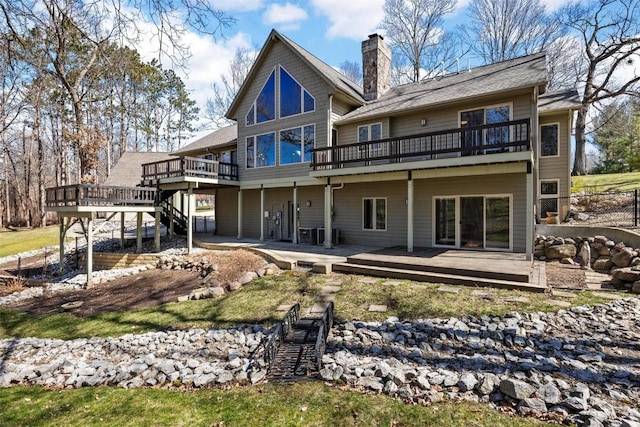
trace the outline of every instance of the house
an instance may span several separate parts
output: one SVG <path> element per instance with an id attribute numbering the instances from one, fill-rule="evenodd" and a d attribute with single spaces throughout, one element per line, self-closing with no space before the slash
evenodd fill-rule
<path id="1" fill-rule="evenodd" d="M 405 247 L 411 252 L 414 247 L 435 247 L 532 253 L 534 223 L 552 212 L 567 215 L 570 186 L 570 138 L 574 111 L 580 103 L 576 93 L 547 93 L 547 70 L 544 52 L 394 87 L 390 85 L 391 52 L 381 36 L 374 34 L 362 43 L 363 89 L 280 33 L 274 30 L 269 36 L 226 115 L 237 124 L 218 130 L 173 153 L 175 159 L 143 165 L 143 184 L 186 196 L 169 200 L 180 212 L 193 211 L 188 200 L 195 193 L 215 194 L 216 231 L 219 235 L 323 244 L 328 248 L 340 243 Z"/>

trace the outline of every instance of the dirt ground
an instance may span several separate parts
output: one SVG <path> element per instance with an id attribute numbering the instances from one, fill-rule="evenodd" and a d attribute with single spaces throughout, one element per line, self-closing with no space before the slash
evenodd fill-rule
<path id="1" fill-rule="evenodd" d="M 73 310 L 73 314 L 79 317 L 86 317 L 109 312 L 121 312 L 143 307 L 156 306 L 176 301 L 178 296 L 186 295 L 203 285 L 198 272 L 179 270 L 169 270 L 153 269 L 99 284 L 90 289 L 75 290 L 47 293 L 40 297 L 29 299 L 5 306 L 6 308 L 41 315 L 63 312 L 62 305 L 69 302 L 82 301 L 84 305 Z M 207 251 L 191 258 L 197 261 L 205 258 L 219 266 L 218 270 L 210 274 L 209 280 L 215 280 L 222 284 L 239 279 L 246 271 L 254 271 L 266 263 L 262 258 L 248 251 L 239 250 L 237 251 Z M 9 293 L 7 287 L 0 286 L 0 296 Z"/>
<path id="2" fill-rule="evenodd" d="M 579 265 L 572 265 L 562 264 L 557 261 L 547 262 L 545 266 L 546 272 L 547 285 L 554 287 L 582 289 L 586 289 L 586 279 L 584 269 L 583 271 Z"/>

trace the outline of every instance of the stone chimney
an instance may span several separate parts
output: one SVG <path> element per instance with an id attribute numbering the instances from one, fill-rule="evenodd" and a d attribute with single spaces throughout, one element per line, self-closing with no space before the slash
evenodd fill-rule
<path id="1" fill-rule="evenodd" d="M 377 99 L 387 91 L 388 91 L 391 85 L 391 49 L 383 42 L 383 37 L 377 34 L 371 34 L 368 39 L 362 42 L 363 83 L 364 99 L 368 101 Z"/>

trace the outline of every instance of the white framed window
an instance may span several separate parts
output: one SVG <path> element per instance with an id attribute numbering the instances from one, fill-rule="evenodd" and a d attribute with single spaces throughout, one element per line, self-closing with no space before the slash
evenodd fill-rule
<path id="1" fill-rule="evenodd" d="M 276 151 L 275 132 L 246 137 L 246 169 L 275 166 L 276 162 Z"/>
<path id="2" fill-rule="evenodd" d="M 547 124 L 541 125 L 540 130 L 540 157 L 559 157 L 559 123 L 553 123 L 551 124 Z"/>
<path id="3" fill-rule="evenodd" d="M 364 142 L 377 140 L 382 139 L 382 123 L 375 123 L 366 125 L 358 126 L 358 142 Z"/>
<path id="4" fill-rule="evenodd" d="M 387 198 L 380 198 L 374 197 L 372 198 L 363 198 L 362 219 L 362 229 L 366 231 L 386 231 L 387 227 Z"/>
<path id="5" fill-rule="evenodd" d="M 315 144 L 315 125 L 313 124 L 279 131 L 279 161 L 280 165 L 292 164 L 310 162 L 312 159 L 313 151 Z"/>
<path id="6" fill-rule="evenodd" d="M 540 180 L 540 218 L 547 218 L 547 212 L 551 212 L 558 213 L 559 205 L 559 179 L 554 179 L 550 180 Z"/>
<path id="7" fill-rule="evenodd" d="M 506 103 L 482 107 L 472 110 L 467 110 L 459 111 L 459 127 L 463 128 L 503 123 L 511 121 L 513 108 L 512 103 Z M 472 129 L 461 133 L 461 144 L 462 148 L 467 148 L 477 146 L 502 144 L 510 142 L 510 131 L 509 126 L 496 126 L 498 127 L 487 129 Z M 504 151 L 506 148 L 496 147 L 485 149 L 485 153 L 490 153 Z M 465 150 L 462 155 L 478 154 L 478 150 L 474 151 Z"/>

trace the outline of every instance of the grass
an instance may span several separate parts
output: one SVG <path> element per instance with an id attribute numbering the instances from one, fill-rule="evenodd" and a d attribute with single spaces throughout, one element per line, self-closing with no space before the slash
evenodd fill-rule
<path id="1" fill-rule="evenodd" d="M 59 244 L 59 228 L 55 226 L 19 231 L 6 231 L 0 232 L 0 258 L 50 246 L 54 246 Z"/>
<path id="2" fill-rule="evenodd" d="M 33 337 L 71 339 L 95 336 L 119 336 L 129 333 L 140 333 L 157 330 L 199 328 L 224 328 L 240 324 L 261 324 L 268 326 L 281 319 L 284 313 L 275 311 L 279 305 L 300 302 L 303 311 L 312 306 L 324 283 L 326 276 L 289 271 L 280 275 L 261 278 L 244 287 L 242 291 L 231 293 L 217 299 L 179 302 L 124 312 L 108 313 L 86 318 L 80 318 L 68 313 L 62 313 L 40 316 L 0 308 L 0 338 L 19 337 Z M 336 319 L 343 320 L 383 321 L 392 315 L 402 319 L 461 316 L 503 315 L 511 311 L 552 311 L 558 308 L 546 303 L 547 295 L 543 294 L 493 289 L 487 291 L 495 296 L 494 300 L 488 301 L 471 294 L 474 288 L 460 286 L 457 294 L 437 291 L 439 284 L 428 284 L 408 281 L 394 281 L 395 286 L 385 285 L 386 279 L 375 279 L 374 283 L 362 283 L 359 276 L 346 276 L 339 276 L 342 280 L 341 290 L 335 295 Z M 608 302 L 588 292 L 579 292 L 578 297 L 569 301 L 574 305 L 595 304 Z M 389 311 L 383 313 L 368 312 L 369 304 L 386 304 Z M 501 298 L 507 296 L 525 296 L 531 300 L 527 303 L 506 302 Z"/>
<path id="3" fill-rule="evenodd" d="M 308 382 L 288 385 L 269 384 L 251 387 L 238 387 L 226 390 L 203 390 L 187 392 L 162 389 L 145 389 L 125 390 L 107 387 L 101 387 L 59 391 L 33 387 L 16 387 L 0 390 L 0 417 L 3 425 L 92 426 L 114 425 L 123 426 L 257 426 L 468 426 L 493 426 L 516 427 L 550 425 L 531 418 L 513 417 L 480 404 L 443 402 L 431 406 L 409 405 L 386 396 L 366 394 L 329 387 L 319 382 Z"/>
<path id="4" fill-rule="evenodd" d="M 619 191 L 628 191 L 636 189 L 640 189 L 640 172 L 634 172 L 630 173 L 607 174 L 597 175 L 576 176 L 572 178 L 573 185 L 571 191 L 575 193 L 586 191 L 593 193 L 597 193 Z"/>

